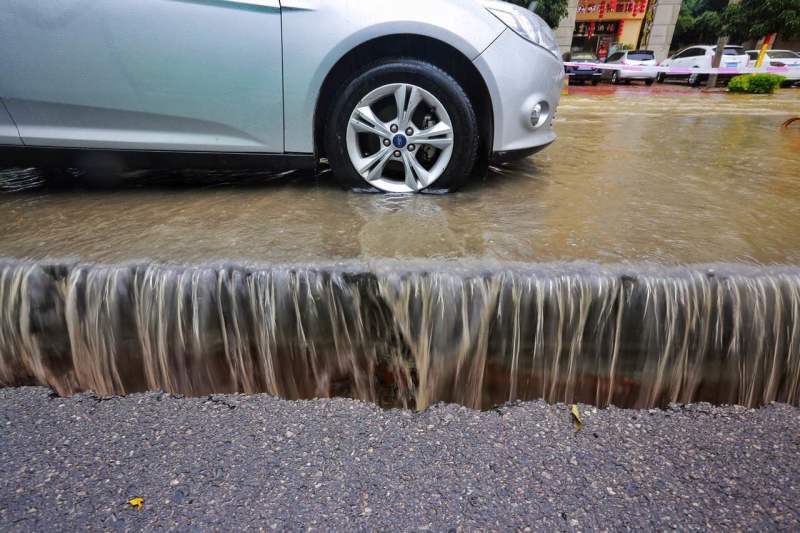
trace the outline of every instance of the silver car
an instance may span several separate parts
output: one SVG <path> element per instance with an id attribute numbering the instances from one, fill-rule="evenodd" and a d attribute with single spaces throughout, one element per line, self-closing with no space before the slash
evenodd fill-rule
<path id="1" fill-rule="evenodd" d="M 565 73 L 552 30 L 534 13 L 504 2 L 473 0 L 102 0 L 2 0 L 0 15 L 0 166 L 71 166 L 100 169 L 138 168 L 158 166 L 233 166 L 283 169 L 314 168 L 324 158 L 344 185 L 393 192 L 454 189 L 470 176 L 476 165 L 525 157 L 554 141 L 552 123 Z"/>

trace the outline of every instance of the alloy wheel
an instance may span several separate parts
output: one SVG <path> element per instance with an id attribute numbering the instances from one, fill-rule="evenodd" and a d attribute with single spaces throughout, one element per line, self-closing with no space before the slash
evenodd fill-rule
<path id="1" fill-rule="evenodd" d="M 352 112 L 347 126 L 346 143 L 349 158 L 357 173 L 371 185 L 383 191 L 407 193 L 420 191 L 433 185 L 446 170 L 452 156 L 455 134 L 450 117 L 441 101 L 428 91 L 415 85 L 406 83 L 395 83 L 380 87 L 372 91 L 359 101 Z"/>

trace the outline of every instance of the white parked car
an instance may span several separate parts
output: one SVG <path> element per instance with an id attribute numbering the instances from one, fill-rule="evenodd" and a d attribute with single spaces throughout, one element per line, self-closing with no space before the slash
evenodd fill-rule
<path id="1" fill-rule="evenodd" d="M 696 45 L 684 49 L 660 64 L 664 66 L 681 68 L 696 69 L 701 72 L 711 69 L 717 47 L 710 45 Z M 747 67 L 750 59 L 743 47 L 734 45 L 730 45 L 725 47 L 719 68 L 732 68 L 741 69 Z M 676 78 L 687 79 L 689 84 L 693 86 L 698 86 L 708 79 L 708 74 L 686 74 L 658 73 L 657 82 L 662 82 L 667 79 Z M 737 74 L 719 74 L 718 79 L 726 82 Z"/>
<path id="2" fill-rule="evenodd" d="M 627 50 L 613 53 L 604 63 L 614 65 L 619 65 L 621 69 L 604 69 L 603 74 L 603 79 L 609 79 L 614 84 L 618 84 L 623 82 L 628 83 L 632 80 L 639 80 L 644 81 L 647 86 L 652 85 L 656 77 L 656 73 L 639 70 L 635 68 L 625 68 L 629 66 L 635 67 L 656 66 L 656 61 L 655 56 L 653 51 L 645 50 Z"/>
<path id="3" fill-rule="evenodd" d="M 762 66 L 782 67 L 786 66 L 793 70 L 785 74 L 780 74 L 786 77 L 786 81 L 790 83 L 796 83 L 800 81 L 800 54 L 787 50 L 769 50 L 765 56 Z M 755 67 L 760 51 L 758 50 L 746 51 L 750 59 L 748 66 Z"/>

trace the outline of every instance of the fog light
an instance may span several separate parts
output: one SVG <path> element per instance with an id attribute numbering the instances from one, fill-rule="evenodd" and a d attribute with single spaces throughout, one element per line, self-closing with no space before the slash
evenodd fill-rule
<path id="1" fill-rule="evenodd" d="M 546 102 L 542 101 L 533 106 L 530 116 L 530 123 L 534 128 L 538 128 L 546 122 L 549 110 L 549 106 Z"/>
<path id="2" fill-rule="evenodd" d="M 531 123 L 534 127 L 537 126 L 541 116 L 542 107 L 541 104 L 536 104 L 533 109 L 531 113 Z"/>

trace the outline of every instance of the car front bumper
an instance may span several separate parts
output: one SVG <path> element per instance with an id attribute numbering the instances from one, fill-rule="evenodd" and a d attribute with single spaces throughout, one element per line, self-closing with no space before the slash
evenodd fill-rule
<path id="1" fill-rule="evenodd" d="M 490 94 L 493 107 L 494 127 L 493 153 L 518 152 L 546 146 L 556 139 L 552 124 L 560 98 L 565 73 L 562 62 L 550 52 L 527 41 L 510 30 L 506 30 L 474 62 L 484 79 Z M 542 110 L 536 123 L 532 124 L 532 113 L 538 104 Z"/>

